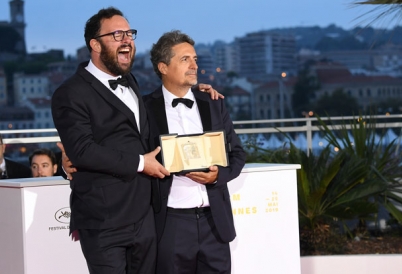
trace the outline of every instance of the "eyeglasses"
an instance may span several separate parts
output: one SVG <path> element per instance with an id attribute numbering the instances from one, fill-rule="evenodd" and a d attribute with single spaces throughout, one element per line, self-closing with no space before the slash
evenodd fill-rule
<path id="1" fill-rule="evenodd" d="M 137 30 L 133 29 L 131 29 L 126 31 L 120 30 L 116 30 L 116 31 L 94 37 L 93 39 L 95 39 L 109 35 L 113 35 L 115 41 L 119 42 L 123 40 L 125 36 L 129 37 L 132 40 L 136 40 Z"/>

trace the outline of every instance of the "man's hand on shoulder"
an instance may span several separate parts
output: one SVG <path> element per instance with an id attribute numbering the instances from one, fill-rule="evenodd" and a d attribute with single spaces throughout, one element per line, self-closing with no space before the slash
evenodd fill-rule
<path id="1" fill-rule="evenodd" d="M 156 155 L 161 151 L 161 147 L 158 146 L 155 150 L 151 152 L 144 155 L 144 168 L 142 172 L 150 176 L 159 178 L 163 178 L 170 175 L 169 171 L 166 170 L 156 159 Z"/>
<path id="2" fill-rule="evenodd" d="M 210 94 L 211 98 L 211 99 L 216 100 L 220 99 L 219 98 L 223 99 L 224 97 L 224 96 L 214 89 L 211 85 L 207 84 L 200 83 L 199 85 L 198 83 L 198 88 L 201 92 L 205 92 Z"/>

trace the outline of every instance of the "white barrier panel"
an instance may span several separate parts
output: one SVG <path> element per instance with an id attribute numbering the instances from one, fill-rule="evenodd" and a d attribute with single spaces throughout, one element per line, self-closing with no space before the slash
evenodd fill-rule
<path id="1" fill-rule="evenodd" d="M 87 267 L 78 242 L 72 241 L 68 234 L 70 212 L 69 205 L 69 197 L 70 193 L 69 182 L 59 177 L 50 177 L 13 180 L 0 180 L 0 274 L 72 274 L 83 274 L 88 273 Z M 239 177 L 229 183 L 229 187 L 237 232 L 237 238 L 231 243 L 232 261 L 232 273 L 237 274 L 262 273 L 300 274 L 300 265 L 298 227 L 296 171 L 301 165 L 247 164 Z"/>
<path id="2" fill-rule="evenodd" d="M 402 255 L 398 254 L 369 254 L 367 255 L 340 255 L 318 256 L 307 256 L 301 258 L 301 264 L 302 274 L 340 274 L 338 273 L 347 274 L 377 274 L 381 273 L 388 274 L 398 274 L 402 273 Z"/>
<path id="3" fill-rule="evenodd" d="M 47 177 L 45 178 L 34 178 L 14 180 L 0 180 L 0 273 L 5 274 L 71 274 L 88 273 L 86 263 L 82 254 L 79 242 L 73 242 L 69 236 L 69 224 L 70 216 L 69 199 L 70 191 L 69 182 L 60 177 Z"/>
<path id="4" fill-rule="evenodd" d="M 300 168 L 300 165 L 249 164 L 243 170 L 239 177 L 229 183 L 229 188 L 237 235 L 236 239 L 231 243 L 232 261 L 232 273 L 237 274 L 260 273 L 295 274 L 300 274 L 300 260 L 297 191 L 296 169 Z"/>

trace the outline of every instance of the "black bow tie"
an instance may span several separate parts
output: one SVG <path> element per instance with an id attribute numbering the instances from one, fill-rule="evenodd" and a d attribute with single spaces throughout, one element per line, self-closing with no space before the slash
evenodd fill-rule
<path id="1" fill-rule="evenodd" d="M 182 103 L 186 105 L 188 108 L 192 108 L 194 101 L 190 99 L 182 98 L 177 98 L 173 99 L 172 103 L 172 107 L 175 107 L 179 104 L 177 103 Z"/>
<path id="2" fill-rule="evenodd" d="M 108 80 L 110 87 L 114 90 L 116 89 L 119 84 L 126 87 L 129 87 L 128 81 L 126 77 L 119 77 L 118 79 L 114 80 Z"/>

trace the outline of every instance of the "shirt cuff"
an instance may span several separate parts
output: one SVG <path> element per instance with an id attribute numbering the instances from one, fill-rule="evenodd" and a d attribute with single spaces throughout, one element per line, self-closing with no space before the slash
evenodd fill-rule
<path id="1" fill-rule="evenodd" d="M 142 172 L 144 169 L 144 157 L 143 155 L 139 155 L 139 163 L 138 167 L 137 172 Z"/>

